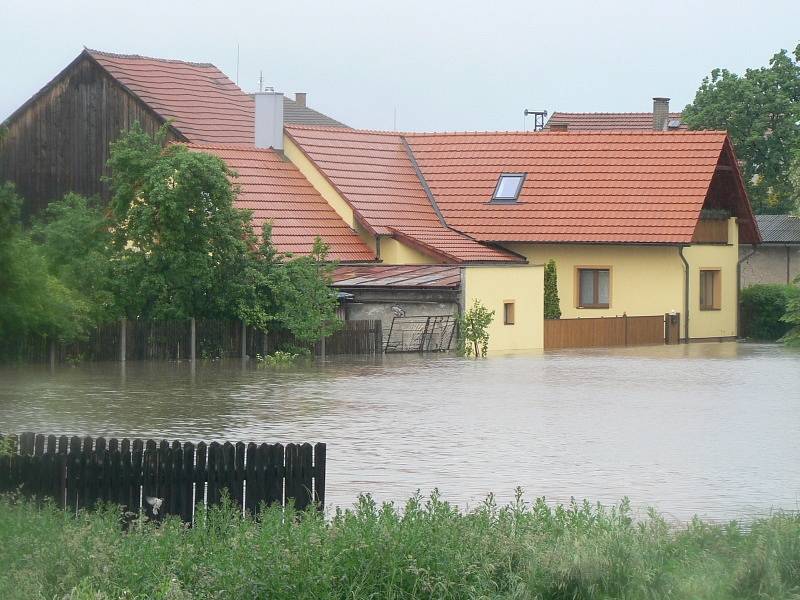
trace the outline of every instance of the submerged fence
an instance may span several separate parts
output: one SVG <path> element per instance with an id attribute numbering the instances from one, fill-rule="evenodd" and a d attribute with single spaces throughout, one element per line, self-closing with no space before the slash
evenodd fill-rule
<path id="1" fill-rule="evenodd" d="M 91 508 L 102 502 L 116 503 L 135 513 L 142 511 L 155 518 L 178 514 L 184 522 L 192 523 L 196 504 L 212 505 L 220 502 L 224 494 L 254 515 L 262 504 L 285 504 L 292 499 L 297 508 L 304 509 L 310 505 L 324 506 L 325 494 L 326 448 L 325 443 L 311 444 L 199 443 L 134 439 L 72 437 L 24 433 L 0 439 L 0 492 L 19 490 L 23 495 L 33 498 L 51 498 L 60 506 L 71 510 Z"/>
<path id="2" fill-rule="evenodd" d="M 544 349 L 625 346 L 660 344 L 665 343 L 665 320 L 670 317 L 664 315 L 646 316 L 630 316 L 625 315 L 616 317 L 560 319 L 545 319 L 544 324 Z"/>
<path id="3" fill-rule="evenodd" d="M 111 323 L 91 329 L 86 340 L 68 343 L 59 342 L 40 337 L 31 337 L 5 341 L 0 349 L 0 357 L 31 362 L 49 362 L 58 363 L 74 360 L 120 360 L 124 352 L 125 360 L 177 360 L 190 358 L 192 342 L 191 324 L 190 320 L 127 320 L 124 325 L 120 322 Z M 225 358 L 271 354 L 276 350 L 309 347 L 288 332 L 280 331 L 265 332 L 253 327 L 247 327 L 238 321 L 210 320 L 197 319 L 195 327 L 195 356 L 202 359 Z M 373 354 L 382 352 L 382 328 L 380 320 L 345 321 L 341 329 L 309 348 L 317 355 L 332 354 Z"/>

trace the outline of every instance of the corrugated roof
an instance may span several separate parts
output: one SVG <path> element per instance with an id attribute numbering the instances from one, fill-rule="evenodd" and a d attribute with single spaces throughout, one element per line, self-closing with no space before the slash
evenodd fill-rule
<path id="1" fill-rule="evenodd" d="M 616 113 L 568 112 L 553 112 L 544 128 L 548 130 L 552 123 L 568 123 L 568 130 L 579 131 L 618 130 L 626 131 L 653 130 L 653 112 L 620 112 Z M 687 130 L 688 126 L 682 122 L 682 112 L 669 112 L 668 121 L 673 120 L 681 121 L 677 130 Z"/>
<path id="2" fill-rule="evenodd" d="M 448 225 L 481 241 L 580 242 L 603 243 L 689 243 L 717 166 L 723 158 L 731 175 L 741 180 L 733 158 L 733 151 L 725 132 L 643 132 L 509 132 L 445 134 L 408 134 L 406 138 Z M 490 202 L 499 176 L 503 172 L 522 172 L 527 174 L 518 202 L 501 204 Z M 740 184 L 739 215 L 752 224 L 752 216 Z M 750 237 L 758 237 L 751 224 Z"/>
<path id="3" fill-rule="evenodd" d="M 236 202 L 237 207 L 253 211 L 253 224 L 258 233 L 264 222 L 272 221 L 273 244 L 281 251 L 304 255 L 309 253 L 316 236 L 320 236 L 330 247 L 329 258 L 341 261 L 375 261 L 375 255 L 319 194 L 292 163 L 285 160 L 272 150 L 212 145 L 189 145 L 192 150 L 208 152 L 222 158 L 238 176 L 234 182 L 240 186 L 240 192 Z"/>
<path id="4" fill-rule="evenodd" d="M 343 288 L 367 287 L 426 288 L 444 288 L 457 289 L 460 285 L 460 267 L 447 265 L 408 265 L 404 266 L 390 265 L 379 265 L 357 266 L 342 265 L 335 269 L 333 276 L 333 286 Z"/>
<path id="5" fill-rule="evenodd" d="M 763 243 L 800 244 L 800 217 L 791 215 L 757 215 L 756 219 L 761 235 Z"/>

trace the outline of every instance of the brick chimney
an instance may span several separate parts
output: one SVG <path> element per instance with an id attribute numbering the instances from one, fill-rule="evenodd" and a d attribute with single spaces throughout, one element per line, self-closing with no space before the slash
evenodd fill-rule
<path id="1" fill-rule="evenodd" d="M 298 105 L 302 107 L 306 107 L 307 105 L 307 93 L 303 92 L 296 92 L 295 95 L 295 101 Z"/>
<path id="2" fill-rule="evenodd" d="M 279 151 L 283 151 L 284 111 L 283 94 L 272 91 L 254 93 L 255 107 L 255 147 L 260 148 L 272 148 Z"/>
<path id="3" fill-rule="evenodd" d="M 569 123 L 565 121 L 559 121 L 555 122 L 549 123 L 549 127 L 550 131 L 560 132 L 564 132 L 568 131 Z"/>
<path id="4" fill-rule="evenodd" d="M 669 106 L 670 98 L 662 97 L 653 97 L 653 129 L 657 131 L 662 131 L 666 130 L 667 123 L 669 115 Z"/>

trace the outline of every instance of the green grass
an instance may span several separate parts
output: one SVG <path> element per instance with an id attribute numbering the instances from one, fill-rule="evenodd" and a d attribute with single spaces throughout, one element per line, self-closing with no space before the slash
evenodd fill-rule
<path id="1" fill-rule="evenodd" d="M 296 514 L 275 509 L 265 510 L 258 521 L 240 517 L 229 505 L 207 511 L 194 529 L 170 519 L 160 527 L 139 522 L 129 534 L 121 532 L 116 511 L 110 509 L 74 517 L 51 507 L 40 508 L 11 498 L 0 499 L 0 599 L 203 598 L 237 599 L 266 598 L 393 598 L 680 599 L 800 598 L 800 517 L 784 513 L 751 522 L 745 530 L 737 524 L 713 525 L 696 521 L 675 529 L 654 513 L 640 522 L 631 519 L 627 502 L 608 509 L 586 503 L 552 507 L 541 501 L 497 507 L 490 497 L 480 508 L 465 514 L 434 496 L 430 501 L 412 497 L 401 510 L 363 497 L 355 507 L 325 519 L 316 513 Z"/>

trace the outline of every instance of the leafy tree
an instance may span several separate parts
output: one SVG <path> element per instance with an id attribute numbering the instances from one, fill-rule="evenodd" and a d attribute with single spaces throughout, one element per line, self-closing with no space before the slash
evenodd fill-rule
<path id="1" fill-rule="evenodd" d="M 336 317 L 337 299 L 335 292 L 330 288 L 332 272 L 337 264 L 327 260 L 329 248 L 318 236 L 314 241 L 311 254 L 283 261 L 276 264 L 270 280 L 270 287 L 277 304 L 277 313 L 276 318 L 284 328 L 288 330 L 302 342 L 311 343 L 331 334 L 341 327 L 341 321 Z"/>
<path id="2" fill-rule="evenodd" d="M 123 293 L 116 286 L 112 261 L 110 223 L 102 210 L 80 195 L 70 193 L 61 200 L 51 202 L 33 227 L 32 234 L 48 264 L 51 273 L 56 276 L 63 285 L 79 293 L 86 303 L 90 317 L 96 325 L 112 321 L 119 316 L 115 300 L 117 293 Z"/>
<path id="3" fill-rule="evenodd" d="M 740 311 L 742 327 L 742 334 L 746 337 L 761 340 L 773 341 L 779 339 L 789 331 L 790 325 L 782 320 L 792 299 L 800 296 L 800 288 L 794 285 L 770 284 L 756 284 L 743 289 L 740 296 Z"/>
<path id="4" fill-rule="evenodd" d="M 545 266 L 544 275 L 544 319 L 560 319 L 561 315 L 560 304 L 558 293 L 556 262 L 551 258 Z"/>
<path id="5" fill-rule="evenodd" d="M 748 69 L 741 76 L 724 69 L 715 69 L 703 81 L 692 103 L 685 108 L 682 116 L 691 129 L 720 129 L 728 131 L 735 147 L 738 158 L 743 161 L 743 174 L 755 213 L 778 214 L 789 212 L 796 207 L 796 189 L 792 189 L 788 174 L 795 153 L 800 149 L 800 54 L 799 44 L 791 55 L 784 49 L 773 56 L 767 67 Z"/>
<path id="6" fill-rule="evenodd" d="M 459 317 L 459 352 L 468 356 L 483 357 L 487 355 L 489 338 L 488 327 L 494 319 L 495 311 L 488 310 L 479 300 L 475 299 L 471 308 Z"/>
<path id="7" fill-rule="evenodd" d="M 113 244 L 120 259 L 119 276 L 125 283 L 130 301 L 125 308 L 126 314 L 157 318 L 179 318 L 197 317 L 220 318 L 245 316 L 235 314 L 242 287 L 241 276 L 248 263 L 250 250 L 257 245 L 250 223 L 251 213 L 234 207 L 236 191 L 230 180 L 232 174 L 222 160 L 209 154 L 191 151 L 182 145 L 161 146 L 163 131 L 152 139 L 137 126 L 113 144 L 109 164 L 111 168 L 112 208 L 116 221 Z"/>
<path id="8" fill-rule="evenodd" d="M 783 316 L 782 321 L 787 324 L 790 329 L 783 337 L 782 340 L 789 345 L 796 346 L 800 346 L 800 293 L 794 292 L 787 302 L 785 315 Z M 800 286 L 800 276 L 794 282 L 795 287 Z"/>
<path id="9" fill-rule="evenodd" d="M 20 213 L 21 201 L 12 184 L 7 183 L 0 186 L 0 341 L 10 343 L 29 335 L 38 335 L 65 340 L 74 340 L 83 336 L 89 324 L 86 305 L 76 293 L 65 286 L 48 272 L 47 263 L 39 248 L 23 231 L 20 224 Z"/>

